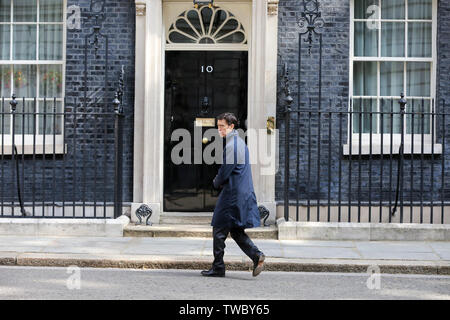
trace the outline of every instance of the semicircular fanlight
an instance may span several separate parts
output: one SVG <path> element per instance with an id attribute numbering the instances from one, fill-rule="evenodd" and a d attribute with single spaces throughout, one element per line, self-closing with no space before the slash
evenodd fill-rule
<path id="1" fill-rule="evenodd" d="M 167 40 L 168 44 L 184 43 L 211 44 L 223 43 L 230 44 L 247 44 L 247 37 L 241 22 L 230 12 L 218 7 L 209 8 L 208 6 L 203 6 L 188 10 L 179 15 L 171 25 L 168 31 Z"/>

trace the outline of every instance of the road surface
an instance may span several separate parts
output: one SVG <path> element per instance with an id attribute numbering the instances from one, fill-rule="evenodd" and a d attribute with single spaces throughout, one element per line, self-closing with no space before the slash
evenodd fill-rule
<path id="1" fill-rule="evenodd" d="M 205 278 L 200 275 L 200 271 L 192 270 L 145 270 L 123 269 L 99 269 L 71 267 L 67 268 L 39 267 L 12 267 L 2 266 L 0 270 L 0 300 L 12 299 L 130 299 L 158 300 L 165 299 L 189 299 L 194 300 L 221 299 L 280 299 L 284 300 L 295 299 L 450 299 L 450 276 L 416 275 L 399 275 L 375 274 L 321 273 L 273 272 L 264 272 L 254 279 L 249 272 L 237 272 L 227 271 L 226 278 Z"/>

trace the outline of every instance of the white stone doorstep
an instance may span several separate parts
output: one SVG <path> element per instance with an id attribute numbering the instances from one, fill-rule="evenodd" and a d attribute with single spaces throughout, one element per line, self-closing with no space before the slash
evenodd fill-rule
<path id="1" fill-rule="evenodd" d="M 399 223 L 358 223 L 336 222 L 304 222 L 288 221 L 287 223 L 283 217 L 277 220 L 279 240 L 349 240 L 372 241 L 450 241 L 450 224 L 421 224 Z"/>
<path id="2" fill-rule="evenodd" d="M 73 219 L 67 218 L 56 219 L 52 218 L 0 218 L 0 236 L 59 236 L 73 236 L 102 237 L 122 237 L 124 228 L 129 224 L 130 220 L 127 216 L 123 215 L 116 219 L 87 219 L 77 218 Z"/>

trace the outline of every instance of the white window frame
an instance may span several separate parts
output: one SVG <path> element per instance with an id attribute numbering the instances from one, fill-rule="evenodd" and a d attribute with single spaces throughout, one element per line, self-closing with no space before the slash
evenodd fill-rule
<path id="1" fill-rule="evenodd" d="M 406 67 L 407 62 L 426 62 L 431 63 L 430 82 L 430 110 L 432 107 L 432 102 L 436 100 L 436 80 L 437 58 L 437 12 L 438 0 L 432 0 L 432 58 L 426 58 L 408 57 L 408 22 L 430 22 L 430 20 L 411 20 L 407 18 L 408 8 L 408 2 L 405 0 L 405 19 L 381 19 L 381 11 L 379 17 L 375 20 L 381 26 L 381 23 L 386 21 L 393 22 L 405 22 L 405 57 L 381 57 L 381 27 L 378 34 L 378 57 L 356 57 L 354 54 L 354 28 L 355 22 L 364 22 L 369 19 L 354 19 L 355 0 L 350 0 L 350 36 L 349 42 L 350 52 L 349 75 L 349 112 L 350 110 L 350 100 L 362 98 L 371 99 L 376 99 L 377 103 L 377 110 L 380 110 L 380 98 L 385 99 L 393 99 L 397 102 L 401 96 L 380 96 L 380 62 L 404 62 L 404 71 L 403 92 L 406 93 L 407 72 Z M 348 131 L 347 144 L 343 146 L 343 151 L 344 155 L 359 155 L 361 150 L 361 154 L 389 154 L 391 151 L 391 133 L 383 133 L 383 146 L 381 146 L 381 134 L 379 129 L 376 133 L 353 133 L 353 128 L 350 128 L 350 121 L 348 121 Z M 353 96 L 353 66 L 355 61 L 364 61 L 377 62 L 377 96 Z M 404 153 L 411 154 L 411 153 L 418 154 L 422 152 L 422 134 L 415 133 L 413 142 L 412 135 L 406 132 L 406 122 L 408 117 L 404 116 Z M 442 153 L 442 145 L 432 141 L 432 133 L 423 135 L 424 141 L 423 152 L 426 154 L 438 154 Z M 394 133 L 392 136 L 392 153 L 398 153 L 401 142 L 401 133 Z M 434 127 L 434 140 L 436 140 L 436 124 Z M 416 98 L 422 99 L 422 97 L 406 97 L 408 100 Z M 350 133 L 352 136 L 351 150 L 350 154 Z M 359 145 L 360 134 L 361 136 L 361 148 Z M 372 149 L 370 146 L 370 139 L 372 139 Z M 378 126 L 382 123 L 377 120 Z M 430 130 L 433 128 L 430 122 Z M 436 102 L 434 106 L 436 108 Z"/>
<path id="2" fill-rule="evenodd" d="M 65 82 L 66 72 L 66 54 L 67 32 L 67 0 L 61 0 L 63 3 L 63 17 L 62 22 L 40 22 L 40 11 L 39 0 L 37 0 L 37 18 L 36 22 L 13 22 L 12 19 L 8 22 L 0 22 L 1 25 L 10 24 L 10 60 L 0 60 L 0 65 L 36 65 L 36 108 L 40 113 L 40 106 L 44 107 L 44 98 L 39 98 L 39 90 L 40 88 L 38 68 L 42 65 L 61 65 L 62 71 L 62 86 L 61 97 L 55 100 L 61 103 L 61 112 L 64 111 Z M 45 147 L 44 144 L 44 134 L 14 134 L 14 143 L 17 148 L 18 154 L 53 154 L 51 153 L 60 154 L 65 153 L 64 140 L 63 131 L 64 133 L 64 117 L 61 116 L 61 134 L 45 134 Z M 39 60 L 39 25 L 62 25 L 63 29 L 62 60 Z M 22 25 L 36 25 L 36 60 L 13 60 L 13 25 Z M 5 155 L 12 154 L 12 133 L 11 131 L 12 117 L 10 117 L 10 134 L 0 134 L 0 152 Z M 6 113 L 10 109 L 10 105 L 11 97 L 4 97 L 4 109 Z M 54 101 L 54 97 L 47 97 L 46 102 L 47 106 L 53 106 Z M 39 116 L 36 116 L 36 127 L 39 131 Z M 24 100 L 34 103 L 34 97 L 29 97 Z M 13 6 L 14 0 L 11 0 L 11 18 L 13 15 Z M 22 104 L 23 97 L 17 97 L 15 100 Z M 16 121 L 21 121 L 16 115 Z M 0 99 L 0 108 L 2 102 Z"/>

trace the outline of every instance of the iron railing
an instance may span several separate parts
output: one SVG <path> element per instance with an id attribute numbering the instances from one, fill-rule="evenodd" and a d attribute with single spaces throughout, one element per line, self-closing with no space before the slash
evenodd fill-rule
<path id="1" fill-rule="evenodd" d="M 88 103 L 75 99 L 68 101 L 64 98 L 59 99 L 35 98 L 29 99 L 12 97 L 2 97 L 0 103 L 0 217 L 83 218 L 113 218 L 122 214 L 122 190 L 123 124 L 122 91 L 118 90 L 114 101 L 108 102 L 92 100 Z"/>
<path id="2" fill-rule="evenodd" d="M 450 114 L 443 111 L 447 109 L 444 100 L 436 107 L 433 100 L 406 101 L 402 96 L 402 100 L 380 100 L 378 104 L 362 98 L 351 98 L 349 104 L 335 104 L 329 101 L 327 108 L 322 110 L 314 108 L 311 99 L 308 107 L 294 110 L 290 106 L 292 99 L 285 99 L 288 105 L 285 110 L 284 133 L 285 154 L 282 181 L 284 185 L 284 216 L 286 220 L 307 221 L 346 222 L 450 223 L 450 151 L 448 145 L 450 137 Z"/>

